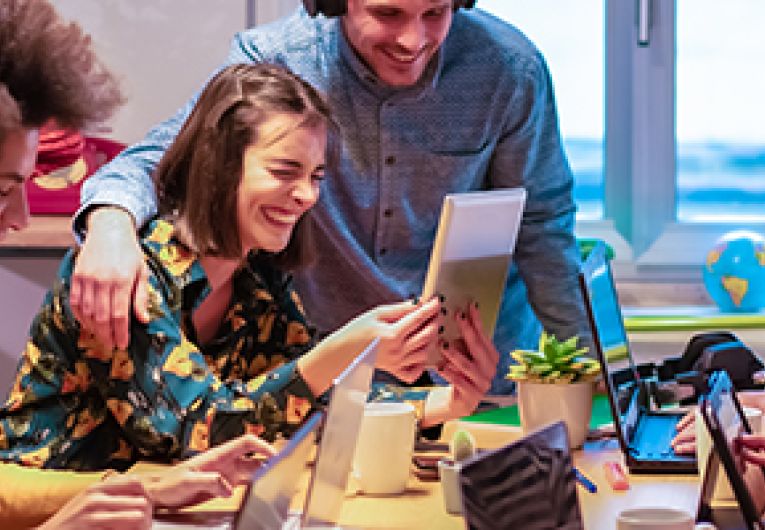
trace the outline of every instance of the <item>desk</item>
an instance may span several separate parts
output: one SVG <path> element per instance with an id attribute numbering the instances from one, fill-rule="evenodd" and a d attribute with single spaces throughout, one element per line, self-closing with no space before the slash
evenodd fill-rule
<path id="1" fill-rule="evenodd" d="M 696 476 L 665 475 L 630 475 L 630 489 L 625 492 L 613 492 L 605 479 L 602 464 L 608 460 L 624 461 L 615 440 L 587 443 L 585 449 L 574 452 L 575 465 L 598 486 L 598 493 L 590 494 L 581 487 L 577 488 L 586 530 L 614 530 L 617 514 L 625 508 L 652 506 L 681 508 L 696 514 L 700 485 Z M 377 529 L 464 529 L 462 517 L 449 515 L 444 511 L 439 482 L 421 482 L 412 476 L 409 488 L 404 495 L 396 497 L 372 497 L 361 495 L 349 494 L 342 510 L 341 524 L 351 527 Z M 477 435 L 479 447 L 496 447 L 516 439 L 521 435 L 518 428 L 499 428 L 495 426 Z"/>
<path id="2" fill-rule="evenodd" d="M 60 250 L 68 248 L 74 244 L 71 227 L 71 216 L 36 215 L 30 217 L 29 225 L 23 232 L 9 232 L 5 238 L 0 244 L 0 249 L 56 249 Z"/>
<path id="3" fill-rule="evenodd" d="M 608 460 L 624 461 L 614 439 L 588 443 L 585 448 L 574 452 L 575 465 L 598 486 L 598 493 L 592 494 L 578 486 L 577 490 L 586 530 L 614 530 L 617 514 L 626 508 L 651 506 L 680 508 L 696 514 L 700 485 L 696 476 L 665 475 L 634 475 L 630 477 L 630 489 L 625 492 L 613 492 L 605 479 L 602 464 Z M 444 509 L 439 482 L 422 482 L 412 475 L 407 492 L 398 496 L 369 496 L 355 493 L 352 483 L 342 508 L 340 523 L 343 527 L 379 530 L 384 529 L 408 530 L 417 529 L 449 530 L 464 529 L 464 522 L 461 517 L 447 514 Z M 501 446 L 518 438 L 521 434 L 518 428 L 493 426 L 482 431 L 472 423 L 469 428 L 475 433 L 479 447 L 490 448 Z M 242 497 L 238 495 L 235 501 L 215 500 L 192 511 L 213 511 L 230 510 Z M 300 508 L 307 487 L 308 473 L 304 473 L 293 507 Z M 451 432 L 462 425 L 458 422 L 446 425 L 444 432 Z"/>

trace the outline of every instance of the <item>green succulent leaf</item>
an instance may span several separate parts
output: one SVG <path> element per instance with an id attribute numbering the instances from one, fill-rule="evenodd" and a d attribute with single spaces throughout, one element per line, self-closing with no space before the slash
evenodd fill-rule
<path id="1" fill-rule="evenodd" d="M 506 378 L 518 381 L 523 380 L 545 382 L 574 382 L 594 379 L 600 373 L 600 366 L 597 361 L 585 355 L 588 351 L 588 347 L 576 348 L 580 338 L 576 335 L 560 342 L 554 335 L 543 332 L 540 337 L 538 351 L 516 350 L 511 353 L 512 357 L 518 364 L 511 366 Z"/>

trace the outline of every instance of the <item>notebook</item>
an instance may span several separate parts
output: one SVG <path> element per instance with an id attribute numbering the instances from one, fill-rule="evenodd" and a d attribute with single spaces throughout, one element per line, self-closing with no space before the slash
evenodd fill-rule
<path id="1" fill-rule="evenodd" d="M 476 530 L 493 530 L 499 528 L 534 530 L 564 529 L 579 530 L 584 528 L 577 497 L 575 473 L 572 465 L 566 428 L 563 422 L 556 422 L 500 449 L 480 453 L 463 464 L 460 475 L 464 517 L 467 529 Z"/>
<path id="2" fill-rule="evenodd" d="M 734 529 L 761 530 L 765 527 L 757 510 L 747 483 L 743 480 L 734 450 L 734 439 L 741 433 L 750 433 L 751 430 L 738 400 L 727 372 L 719 370 L 711 375 L 709 381 L 710 391 L 700 399 L 699 408 L 713 445 L 706 467 L 699 503 L 697 522 L 711 522 L 722 530 Z M 721 467 L 724 471 L 733 491 L 736 502 L 733 506 L 713 506 L 712 499 L 717 476 Z M 750 466 L 749 472 L 763 475 L 763 469 L 756 466 Z"/>
<path id="3" fill-rule="evenodd" d="M 379 339 L 374 339 L 335 380 L 321 431 L 321 435 L 303 509 L 298 511 L 289 511 L 289 506 L 310 457 L 310 450 L 322 415 L 314 414 L 293 437 L 284 449 L 255 473 L 251 484 L 239 509 L 232 519 L 231 514 L 188 513 L 159 516 L 152 526 L 153 530 L 204 528 L 220 530 L 291 530 L 336 527 L 344 499 L 353 456 L 374 369 Z"/>
<path id="4" fill-rule="evenodd" d="M 680 411 L 651 410 L 646 381 L 641 380 L 632 357 L 610 266 L 606 256 L 605 246 L 601 243 L 595 246 L 581 267 L 579 278 L 580 287 L 587 311 L 597 357 L 600 362 L 614 421 L 615 431 L 629 470 L 634 473 L 696 473 L 696 456 L 675 454 L 670 444 L 676 433 L 675 426 L 685 413 Z"/>
<path id="5" fill-rule="evenodd" d="M 422 292 L 422 299 L 428 299 L 435 295 L 442 295 L 449 314 L 465 310 L 469 303 L 477 301 L 484 331 L 488 337 L 492 337 L 506 284 L 506 280 L 522 217 L 527 192 L 520 188 L 450 194 L 445 196 L 434 244 Z M 454 340 L 460 335 L 454 320 L 448 317 L 443 324 L 445 328 L 441 336 L 446 340 Z M 432 348 L 429 354 L 429 365 L 436 366 L 440 356 L 438 348 Z"/>

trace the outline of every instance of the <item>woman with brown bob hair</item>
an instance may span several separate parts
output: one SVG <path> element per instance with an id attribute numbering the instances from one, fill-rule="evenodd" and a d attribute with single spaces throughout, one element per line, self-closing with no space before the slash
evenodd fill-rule
<path id="1" fill-rule="evenodd" d="M 323 98 L 309 85 L 281 67 L 270 65 L 232 65 L 219 72 L 208 84 L 155 174 L 161 214 L 141 229 L 141 244 L 149 271 L 151 320 L 145 324 L 133 318 L 128 349 L 107 349 L 81 328 L 68 305 L 74 253 L 64 258 L 56 284 L 33 323 L 13 388 L 0 414 L 0 459 L 30 466 L 82 470 L 127 469 L 139 460 L 173 461 L 183 459 L 246 432 L 268 440 L 293 431 L 336 377 L 373 338 L 381 337 L 376 365 L 405 381 L 413 381 L 423 372 L 427 349 L 436 342 L 442 317 L 437 299 L 414 304 L 410 301 L 371 309 L 317 344 L 284 269 L 306 264 L 308 212 L 318 199 L 321 181 L 333 162 L 337 144 L 335 127 Z M 424 424 L 441 422 L 459 396 L 452 395 L 425 408 Z"/>
<path id="2" fill-rule="evenodd" d="M 293 113 L 300 116 L 294 127 L 325 125 L 327 129 L 326 167 L 333 170 L 337 160 L 338 130 L 324 101 L 310 85 L 275 66 L 262 66 L 259 72 L 243 77 L 239 74 L 249 69 L 240 65 L 222 71 L 207 96 L 208 105 L 198 104 L 158 167 L 155 176 L 160 216 L 179 215 L 184 218 L 193 238 L 198 252 L 218 255 L 229 258 L 243 255 L 236 225 L 236 190 L 245 147 L 251 143 L 258 125 L 273 111 Z M 306 266 L 312 258 L 310 210 L 298 220 L 286 248 L 272 256 L 273 263 L 284 271 Z"/>

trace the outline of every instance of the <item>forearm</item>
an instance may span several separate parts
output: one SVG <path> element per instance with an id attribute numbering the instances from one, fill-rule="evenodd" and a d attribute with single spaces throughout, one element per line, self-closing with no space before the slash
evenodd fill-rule
<path id="1" fill-rule="evenodd" d="M 359 319 L 355 319 L 325 338 L 297 361 L 298 370 L 313 394 L 317 396 L 322 394 L 329 388 L 333 381 L 369 344 L 374 339 Z"/>
<path id="2" fill-rule="evenodd" d="M 0 528 L 24 528 L 39 525 L 55 513 L 66 503 L 93 484 L 100 482 L 107 472 L 77 472 L 39 469 L 25 467 L 9 463 L 0 463 L 0 498 Z"/>

